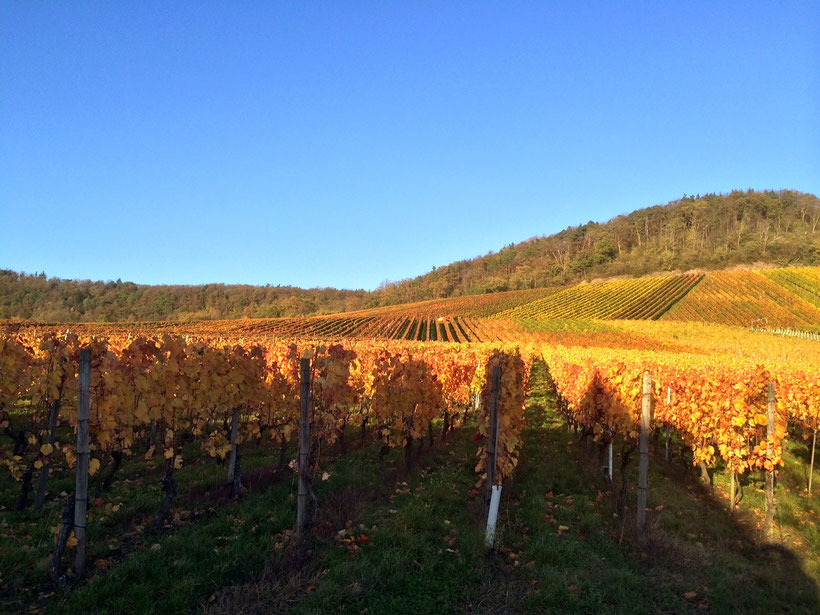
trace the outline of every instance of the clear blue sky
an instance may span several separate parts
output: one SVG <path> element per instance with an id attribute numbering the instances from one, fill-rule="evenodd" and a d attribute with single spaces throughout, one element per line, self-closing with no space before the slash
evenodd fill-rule
<path id="1" fill-rule="evenodd" d="M 693 194 L 744 188 L 791 188 L 820 194 L 820 8 L 817 2 L 718 3 L 522 2 L 36 2 L 7 0 L 0 7 L 0 267 L 80 279 L 121 279 L 144 283 L 241 283 L 372 288 L 538 235 Z"/>

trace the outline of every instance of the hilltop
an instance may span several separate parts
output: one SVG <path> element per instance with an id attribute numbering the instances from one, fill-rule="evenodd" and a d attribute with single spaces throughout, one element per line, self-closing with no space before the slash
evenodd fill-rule
<path id="1" fill-rule="evenodd" d="M 526 289 L 559 289 L 582 281 L 623 276 L 632 277 L 653 273 L 722 269 L 737 265 L 820 265 L 820 200 L 814 195 L 791 190 L 750 191 L 688 196 L 675 201 L 635 211 L 603 223 L 591 222 L 548 236 L 536 237 L 489 254 L 443 266 L 419 277 L 385 284 L 376 291 L 214 284 L 198 286 L 166 285 L 154 286 L 118 281 L 75 281 L 0 270 L 0 318 L 56 322 L 91 321 L 183 321 L 249 318 L 296 317 L 339 313 L 422 301 Z"/>
<path id="2" fill-rule="evenodd" d="M 750 191 L 688 196 L 668 203 L 638 210 L 603 223 L 591 222 L 548 236 L 535 237 L 487 255 L 454 263 L 419 277 L 387 285 L 382 300 L 385 304 L 427 299 L 529 288 L 539 288 L 625 275 L 638 276 L 658 272 L 725 269 L 738 264 L 766 264 L 784 266 L 820 264 L 820 199 L 814 195 L 790 190 L 776 191 Z"/>

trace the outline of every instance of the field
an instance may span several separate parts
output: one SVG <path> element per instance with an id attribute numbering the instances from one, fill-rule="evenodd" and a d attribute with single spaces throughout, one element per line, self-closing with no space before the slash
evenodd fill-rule
<path id="1" fill-rule="evenodd" d="M 314 318 L 176 323 L 8 324 L 0 342 L 0 468 L 5 472 L 0 493 L 0 607 L 9 612 L 213 613 L 666 612 L 817 612 L 820 607 L 820 518 L 813 472 L 820 398 L 820 343 L 748 328 L 762 317 L 773 327 L 817 327 L 816 269 L 669 275 L 429 302 Z M 493 549 L 484 547 L 488 495 L 493 484 L 502 486 L 501 509 Z M 77 439 L 85 390 L 77 379 L 88 349 L 88 448 Z M 87 533 L 74 495 L 78 476 L 88 481 Z M 75 569 L 84 546 L 83 570 Z"/>

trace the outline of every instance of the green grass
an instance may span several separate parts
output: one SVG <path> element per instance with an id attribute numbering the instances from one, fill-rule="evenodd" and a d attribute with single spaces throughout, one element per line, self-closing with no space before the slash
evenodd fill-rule
<path id="1" fill-rule="evenodd" d="M 181 522 L 160 537 L 149 537 L 132 528 L 135 516 L 152 514 L 159 503 L 158 476 L 150 463 L 134 459 L 109 499 L 122 504 L 119 513 L 103 514 L 89 526 L 92 563 L 107 560 L 109 550 L 116 560 L 107 573 L 97 565 L 93 579 L 73 592 L 39 600 L 52 613 L 170 613 L 200 611 L 211 613 L 545 613 L 816 613 L 820 608 L 818 593 L 820 545 L 816 499 L 805 498 L 806 444 L 789 442 L 778 486 L 778 543 L 766 546 L 756 526 L 762 512 L 761 476 L 746 477 L 740 513 L 727 512 L 726 477 L 716 472 L 714 491 L 700 486 L 690 462 L 677 451 L 671 462 L 664 462 L 662 448 L 650 460 L 649 539 L 640 542 L 634 535 L 634 487 L 627 490 L 625 514 L 618 516 L 593 448 L 581 444 L 553 410 L 555 401 L 545 386 L 545 367 L 535 363 L 520 465 L 504 486 L 496 549 L 486 553 L 483 544 L 484 509 L 481 495 L 475 492 L 475 445 L 469 425 L 432 449 L 425 445 L 410 472 L 405 474 L 399 450 L 389 454 L 386 484 L 381 483 L 375 444 L 323 465 L 330 479 L 316 483 L 320 506 L 310 553 L 303 553 L 287 540 L 295 515 L 293 477 L 257 487 L 237 505 L 213 500 L 210 490 L 222 486 L 224 467 L 193 464 L 179 473 Z M 0 546 L 3 577 L 38 561 L 50 551 L 50 536 L 19 565 L 20 545 L 36 544 L 45 519 L 3 513 L 4 532 L 13 530 L 14 547 Z M 246 474 L 272 466 L 276 451 L 262 447 L 242 455 Z M 45 571 L 18 571 L 20 582 L 38 588 Z M 635 486 L 635 459 L 628 469 L 628 483 Z"/>
<path id="2" fill-rule="evenodd" d="M 148 461 L 139 454 L 125 458 L 110 491 L 103 494 L 99 507 L 93 503 L 98 484 L 109 471 L 105 466 L 90 482 L 91 505 L 89 511 L 88 536 L 88 561 L 92 584 L 96 583 L 99 576 L 116 577 L 121 569 L 126 569 L 131 557 L 155 544 L 160 544 L 181 529 L 196 534 L 202 526 L 200 521 L 216 516 L 229 505 L 228 490 L 224 487 L 226 467 L 203 455 L 195 442 L 183 449 L 184 467 L 177 472 L 178 493 L 173 515 L 160 535 L 152 535 L 149 525 L 163 498 L 160 484 L 162 473 L 160 455 Z M 37 596 L 42 591 L 51 592 L 45 581 L 66 496 L 74 490 L 73 474 L 61 465 L 59 456 L 55 455 L 55 471 L 49 482 L 43 511 L 39 514 L 32 510 L 33 492 L 29 499 L 29 507 L 20 514 L 12 511 L 20 485 L 5 476 L 0 491 L 0 594 L 0 612 L 19 610 L 26 605 L 46 602 Z M 271 469 L 278 460 L 278 447 L 249 445 L 242 452 L 242 464 L 247 483 L 264 485 L 270 482 Z M 68 433 L 59 433 L 58 439 L 68 438 Z M 70 551 L 64 561 L 69 564 Z M 37 473 L 32 488 L 36 489 Z M 111 574 L 104 574 L 111 567 Z M 124 559 L 123 567 L 118 565 Z"/>
<path id="3" fill-rule="evenodd" d="M 512 535 L 532 534 L 524 549 L 524 558 L 534 560 L 540 586 L 548 590 L 528 600 L 524 612 L 531 608 L 571 612 L 703 612 L 729 613 L 818 612 L 817 573 L 813 562 L 820 553 L 816 545 L 803 552 L 788 544 L 769 547 L 760 543 L 761 533 L 754 529 L 754 521 L 762 508 L 762 495 L 748 486 L 749 496 L 742 502 L 746 510 L 734 518 L 727 510 L 728 502 L 722 498 L 723 476 L 716 476 L 716 492 L 700 487 L 688 459 L 664 462 L 662 448 L 650 457 L 649 539 L 638 542 L 633 533 L 636 472 L 635 459 L 628 469 L 627 512 L 618 519 L 594 452 L 585 449 L 551 412 L 539 413 L 537 405 L 532 409 L 525 450 L 510 497 L 521 494 L 520 526 Z M 787 487 L 790 478 L 782 475 L 777 495 L 781 513 L 777 519 L 788 533 L 801 533 L 804 544 L 816 528 L 787 527 L 786 511 L 796 508 L 809 512 L 811 504 Z M 545 510 L 542 498 L 545 490 L 553 493 Z M 553 514 L 554 520 L 539 523 L 542 514 Z M 800 467 L 796 459 L 788 458 L 787 467 Z M 557 525 L 565 525 L 570 529 L 558 536 Z M 545 406 L 553 405 L 549 395 Z"/>
<path id="4" fill-rule="evenodd" d="M 292 611 L 298 613 L 347 612 L 392 613 L 460 612 L 677 613 L 702 612 L 730 613 L 817 612 L 817 576 L 811 572 L 817 549 L 800 552 L 783 546 L 765 547 L 751 522 L 752 512 L 734 517 L 727 511 L 721 493 L 701 488 L 688 460 L 664 463 L 661 456 L 651 458 L 650 539 L 639 542 L 633 534 L 634 510 L 618 518 L 595 454 L 585 450 L 551 410 L 555 400 L 543 389 L 543 366 L 536 366 L 520 466 L 504 491 L 497 551 L 486 556 L 481 543 L 483 508 L 465 494 L 474 478 L 470 464 L 461 461 L 471 448 L 465 437 L 453 445 L 455 454 L 439 458 L 429 471 L 408 482 L 411 492 L 373 509 L 363 523 L 375 526 L 372 546 L 352 557 L 343 547 L 320 549 L 320 568 L 329 571 Z M 781 525 L 788 525 L 787 511 L 802 505 L 783 475 L 779 492 Z M 450 533 L 457 538 L 459 553 L 440 552 L 443 541 Z M 763 505 L 757 492 L 743 503 L 748 507 Z M 629 483 L 635 485 L 635 461 L 628 469 Z M 786 531 L 802 532 L 803 540 L 813 532 L 796 527 Z M 628 489 L 627 502 L 635 501 L 634 489 Z"/>

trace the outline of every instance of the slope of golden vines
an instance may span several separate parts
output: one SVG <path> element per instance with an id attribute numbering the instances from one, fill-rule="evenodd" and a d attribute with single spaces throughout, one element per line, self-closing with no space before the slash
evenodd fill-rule
<path id="1" fill-rule="evenodd" d="M 763 270 L 758 272 L 781 286 L 791 293 L 820 309 L 820 267 L 805 267 L 803 268 L 790 268 Z"/>
<path id="2" fill-rule="evenodd" d="M 759 363 L 800 363 L 805 367 L 820 364 L 820 345 L 816 341 L 774 336 L 769 334 L 735 326 L 696 322 L 663 321 L 611 321 L 607 323 L 611 333 L 590 334 L 590 345 L 604 345 L 593 343 L 595 339 L 606 339 L 613 334 L 623 342 L 625 335 L 633 335 L 642 339 L 655 340 L 657 347 L 632 345 L 625 343 L 618 344 L 624 348 L 659 350 L 661 345 L 676 346 L 679 351 L 697 354 L 728 355 L 729 360 L 740 358 Z"/>
<path id="3" fill-rule="evenodd" d="M 499 313 L 498 317 L 550 319 L 596 318 L 600 319 L 627 318 L 653 319 L 658 317 L 700 281 L 701 275 L 680 275 L 678 276 L 663 276 L 582 284 L 568 288 L 554 295 Z"/>
<path id="4" fill-rule="evenodd" d="M 237 442 L 266 437 L 285 444 L 298 432 L 299 386 L 299 359 L 311 358 L 313 414 L 311 430 L 318 464 L 322 448 L 334 444 L 348 423 L 368 427 L 388 446 L 408 446 L 428 432 L 432 420 L 468 406 L 470 391 L 487 388 L 478 366 L 517 351 L 492 345 L 418 344 L 385 341 L 326 345 L 307 342 L 215 343 L 167 335 L 157 338 L 113 336 L 101 339 L 46 333 L 0 337 L 0 390 L 4 428 L 23 439 L 23 446 L 12 451 L 0 450 L 0 459 L 16 479 L 36 468 L 50 471 L 43 459 L 58 450 L 71 468 L 76 458 L 71 443 L 43 444 L 49 432 L 46 409 L 57 403 L 58 421 L 76 426 L 76 368 L 80 345 L 92 350 L 91 399 L 92 474 L 113 456 L 148 449 L 147 459 L 160 447 L 166 462 L 166 480 L 182 465 L 182 445 L 193 437 L 210 456 L 224 457 L 231 448 L 229 438 L 233 416 L 240 420 Z M 522 400 L 517 412 L 523 418 L 523 392 L 509 388 L 525 384 L 521 378 L 505 381 L 504 400 Z M 9 414 L 10 405 L 28 396 L 33 412 Z M 514 467 L 518 448 L 511 446 L 503 458 L 502 474 Z M 516 411 L 505 401 L 508 415 Z"/>
<path id="5" fill-rule="evenodd" d="M 492 330 L 498 327 L 495 323 L 483 324 L 479 317 L 484 317 L 556 292 L 559 288 L 547 288 L 494 293 L 425 301 L 332 315 L 300 318 L 240 319 L 188 323 L 180 322 L 104 323 L 77 323 L 57 325 L 45 323 L 25 323 L 24 327 L 36 327 L 41 331 L 71 331 L 101 336 L 112 335 L 155 335 L 162 333 L 185 335 L 223 335 L 227 334 L 268 335 L 277 337 L 334 340 L 361 338 L 400 339 L 423 341 L 482 342 L 498 340 Z M 22 325 L 8 322 L 5 328 L 14 328 Z"/>
<path id="6" fill-rule="evenodd" d="M 348 343 L 359 340 L 405 340 L 411 342 L 503 343 L 520 344 L 546 342 L 554 338 L 548 333 L 532 329 L 519 322 L 502 319 L 482 319 L 466 317 L 435 317 L 429 314 L 417 314 L 412 317 L 404 317 L 391 321 L 378 319 L 359 322 L 354 319 L 334 318 L 335 327 L 316 328 L 316 319 L 292 319 L 233 321 L 204 321 L 189 323 L 165 324 L 155 331 L 151 327 L 152 323 L 74 323 L 58 325 L 26 323 L 4 326 L 7 334 L 35 335 L 75 333 L 82 336 L 133 338 L 139 336 L 150 337 L 166 333 L 218 343 L 272 343 L 276 340 L 303 340 L 307 339 Z M 332 322 L 326 318 L 323 323 Z"/>
<path id="7" fill-rule="evenodd" d="M 74 323 L 57 325 L 36 323 L 5 324 L 6 332 L 31 332 L 35 334 L 72 332 L 88 336 L 150 336 L 165 333 L 214 339 L 256 340 L 263 339 L 310 339 L 332 341 L 363 339 L 389 339 L 415 341 L 480 342 L 535 340 L 537 336 L 530 335 L 524 327 L 509 321 L 458 316 L 441 316 L 420 311 L 394 317 L 353 317 L 343 316 L 281 319 L 254 319 L 222 321 L 203 321 L 187 323 Z"/>
<path id="8" fill-rule="evenodd" d="M 411 316 L 417 312 L 434 314 L 438 316 L 464 316 L 487 317 L 512 308 L 516 306 L 525 304 L 560 291 L 561 287 L 517 290 L 428 300 L 413 303 L 393 305 L 346 313 L 346 315 L 375 316 Z"/>
<path id="9" fill-rule="evenodd" d="M 769 468 L 781 463 L 781 441 L 786 435 L 787 421 L 796 422 L 807 430 L 815 429 L 820 409 L 820 366 L 816 363 L 760 364 L 744 359 L 732 359 L 729 355 L 715 356 L 590 348 L 566 348 L 560 347 L 545 347 L 542 352 L 568 418 L 583 426 L 598 441 L 609 441 L 616 433 L 634 441 L 638 436 L 641 383 L 644 372 L 652 373 L 655 384 L 655 420 L 675 428 L 694 452 L 694 462 L 714 463 L 717 454 L 738 474 L 754 468 Z M 766 430 L 767 382 L 775 382 L 777 392 L 777 422 L 773 456 L 766 456 Z"/>
<path id="10" fill-rule="evenodd" d="M 772 326 L 793 327 L 804 325 L 820 325 L 820 310 L 759 273 L 748 271 L 726 271 L 711 273 L 679 302 L 661 317 L 667 320 L 715 322 L 749 327 L 756 322 L 765 322 Z"/>

